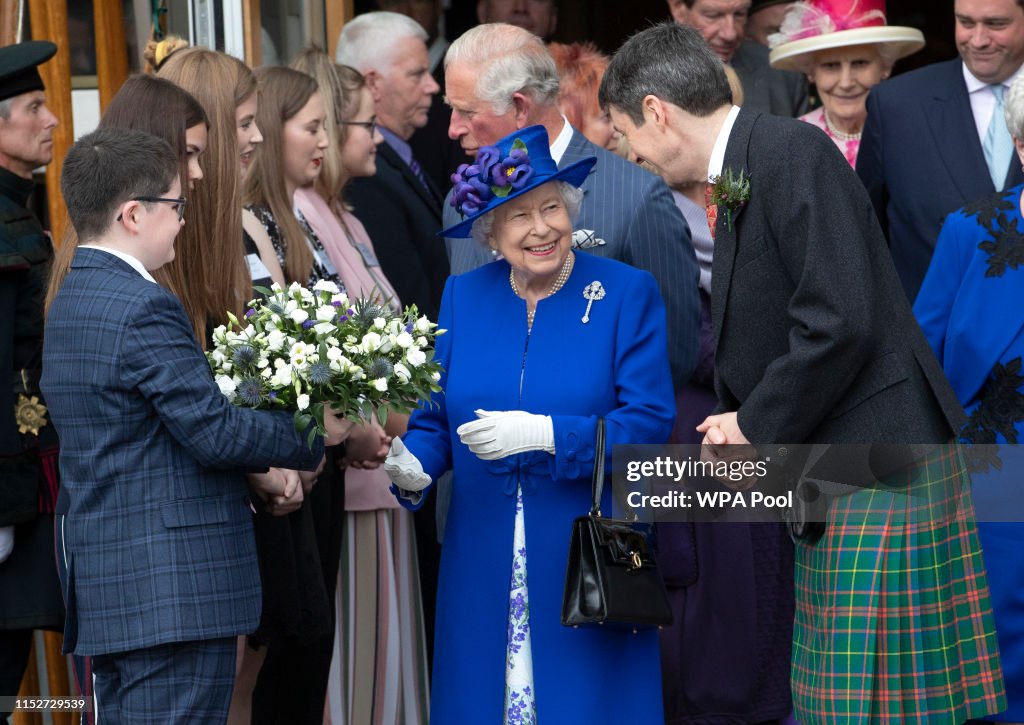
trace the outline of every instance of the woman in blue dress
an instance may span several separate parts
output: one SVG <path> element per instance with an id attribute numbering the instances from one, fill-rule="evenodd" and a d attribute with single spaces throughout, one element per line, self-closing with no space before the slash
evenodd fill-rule
<path id="1" fill-rule="evenodd" d="M 446 372 L 431 407 L 413 413 L 406 436 L 394 442 L 386 465 L 404 502 L 414 508 L 441 474 L 451 467 L 454 477 L 439 580 L 431 705 L 433 723 L 663 723 L 657 631 L 634 633 L 562 627 L 560 615 L 571 523 L 588 509 L 597 418 L 606 418 L 608 454 L 616 444 L 665 443 L 673 423 L 673 396 L 667 357 L 664 307 L 652 276 L 624 264 L 571 250 L 572 220 L 583 194 L 578 189 L 597 159 L 589 158 L 558 171 L 543 126 L 523 129 L 480 151 L 474 165 L 463 165 L 454 176 L 453 203 L 465 219 L 442 235 L 474 238 L 490 245 L 503 258 L 448 281 L 442 300 L 437 355 Z M 604 510 L 610 510 L 610 492 L 606 486 Z"/>
<path id="2" fill-rule="evenodd" d="M 912 309 L 970 419 L 959 433 L 972 468 L 977 474 L 992 470 L 992 444 L 1018 443 L 1024 440 L 1024 265 L 1024 219 L 1022 213 L 1024 186 L 1017 186 L 967 206 L 946 217 L 927 275 Z M 975 485 L 979 516 L 978 529 L 989 582 L 1009 709 L 988 719 L 1003 722 L 1024 722 L 1024 523 L 984 521 L 987 497 L 995 495 L 984 479 L 976 477 Z M 1006 97 L 1005 115 L 1020 161 L 1024 164 L 1024 78 L 1017 78 Z M 1005 498 L 997 504 L 1000 518 L 1010 519 Z M 1007 479 L 1020 474 L 1009 465 Z"/>

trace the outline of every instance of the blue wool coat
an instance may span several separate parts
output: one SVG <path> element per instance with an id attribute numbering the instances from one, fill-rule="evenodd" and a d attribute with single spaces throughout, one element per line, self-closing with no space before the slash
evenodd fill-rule
<path id="1" fill-rule="evenodd" d="M 404 442 L 434 480 L 451 466 L 455 476 L 439 579 L 430 722 L 438 724 L 501 722 L 517 483 L 523 488 L 532 650 L 538 719 L 563 724 L 605 722 L 663 723 L 657 634 L 653 629 L 639 634 L 566 628 L 559 623 L 570 531 L 573 519 L 589 510 L 596 419 L 606 417 L 609 453 L 616 444 L 665 442 L 672 427 L 674 404 L 666 349 L 665 312 L 655 282 L 648 273 L 593 255 L 577 254 L 574 269 L 560 292 L 539 302 L 532 332 L 527 334 L 525 302 L 510 290 L 508 264 L 501 260 L 448 280 L 441 306 L 440 326 L 449 331 L 438 339 L 437 355 L 446 371 L 434 408 L 414 412 Z M 526 411 L 553 417 L 556 453 L 530 452 L 488 462 L 478 458 L 457 438 L 456 427 L 475 418 L 474 409 Z M 605 298 L 593 303 L 588 324 L 581 321 L 587 306 L 582 290 L 596 279 L 607 290 Z M 609 488 L 603 510 L 610 510 Z"/>

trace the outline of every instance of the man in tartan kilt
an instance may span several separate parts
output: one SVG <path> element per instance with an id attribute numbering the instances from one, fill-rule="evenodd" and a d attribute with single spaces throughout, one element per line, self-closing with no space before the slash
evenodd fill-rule
<path id="1" fill-rule="evenodd" d="M 830 501 L 822 538 L 798 540 L 796 554 L 796 609 L 792 662 L 792 685 L 796 714 L 803 723 L 956 723 L 999 712 L 1006 704 L 989 597 L 965 471 L 952 439 L 964 419 L 962 410 L 911 313 L 865 190 L 832 141 L 811 125 L 734 108 L 721 64 L 696 31 L 665 23 L 637 33 L 615 55 L 600 87 L 601 102 L 636 154 L 653 165 L 670 185 L 708 181 L 718 202 L 711 301 L 715 340 L 718 411 L 698 427 L 710 448 L 731 444 L 771 445 L 775 462 L 796 444 L 906 444 L 904 450 L 923 445 L 927 453 L 885 470 L 882 486 L 865 487 Z"/>

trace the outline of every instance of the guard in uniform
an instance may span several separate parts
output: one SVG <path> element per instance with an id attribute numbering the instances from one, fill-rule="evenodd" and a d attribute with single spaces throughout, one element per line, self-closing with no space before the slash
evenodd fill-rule
<path id="1" fill-rule="evenodd" d="M 44 86 L 36 67 L 56 54 L 55 44 L 35 41 L 0 48 L 0 696 L 16 696 L 25 669 L 35 629 L 63 630 L 64 612 L 54 548 L 54 511 L 58 482 L 57 439 L 39 389 L 43 334 L 43 303 L 52 255 L 52 241 L 27 206 L 33 188 L 32 171 L 52 161 L 55 118 L 45 104 Z M 6 722 L 6 713 L 0 712 L 0 723 Z"/>

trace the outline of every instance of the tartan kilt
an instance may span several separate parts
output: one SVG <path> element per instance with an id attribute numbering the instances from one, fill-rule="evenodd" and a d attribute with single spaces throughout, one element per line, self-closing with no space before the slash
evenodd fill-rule
<path id="1" fill-rule="evenodd" d="M 999 712 L 1007 707 L 988 586 L 975 521 L 969 481 L 957 446 L 941 446 L 915 466 L 893 475 L 882 485 L 830 500 L 825 534 L 816 544 L 796 546 L 795 590 L 796 604 L 792 666 L 792 690 L 796 714 L 804 725 L 867 723 L 957 723 Z"/>

